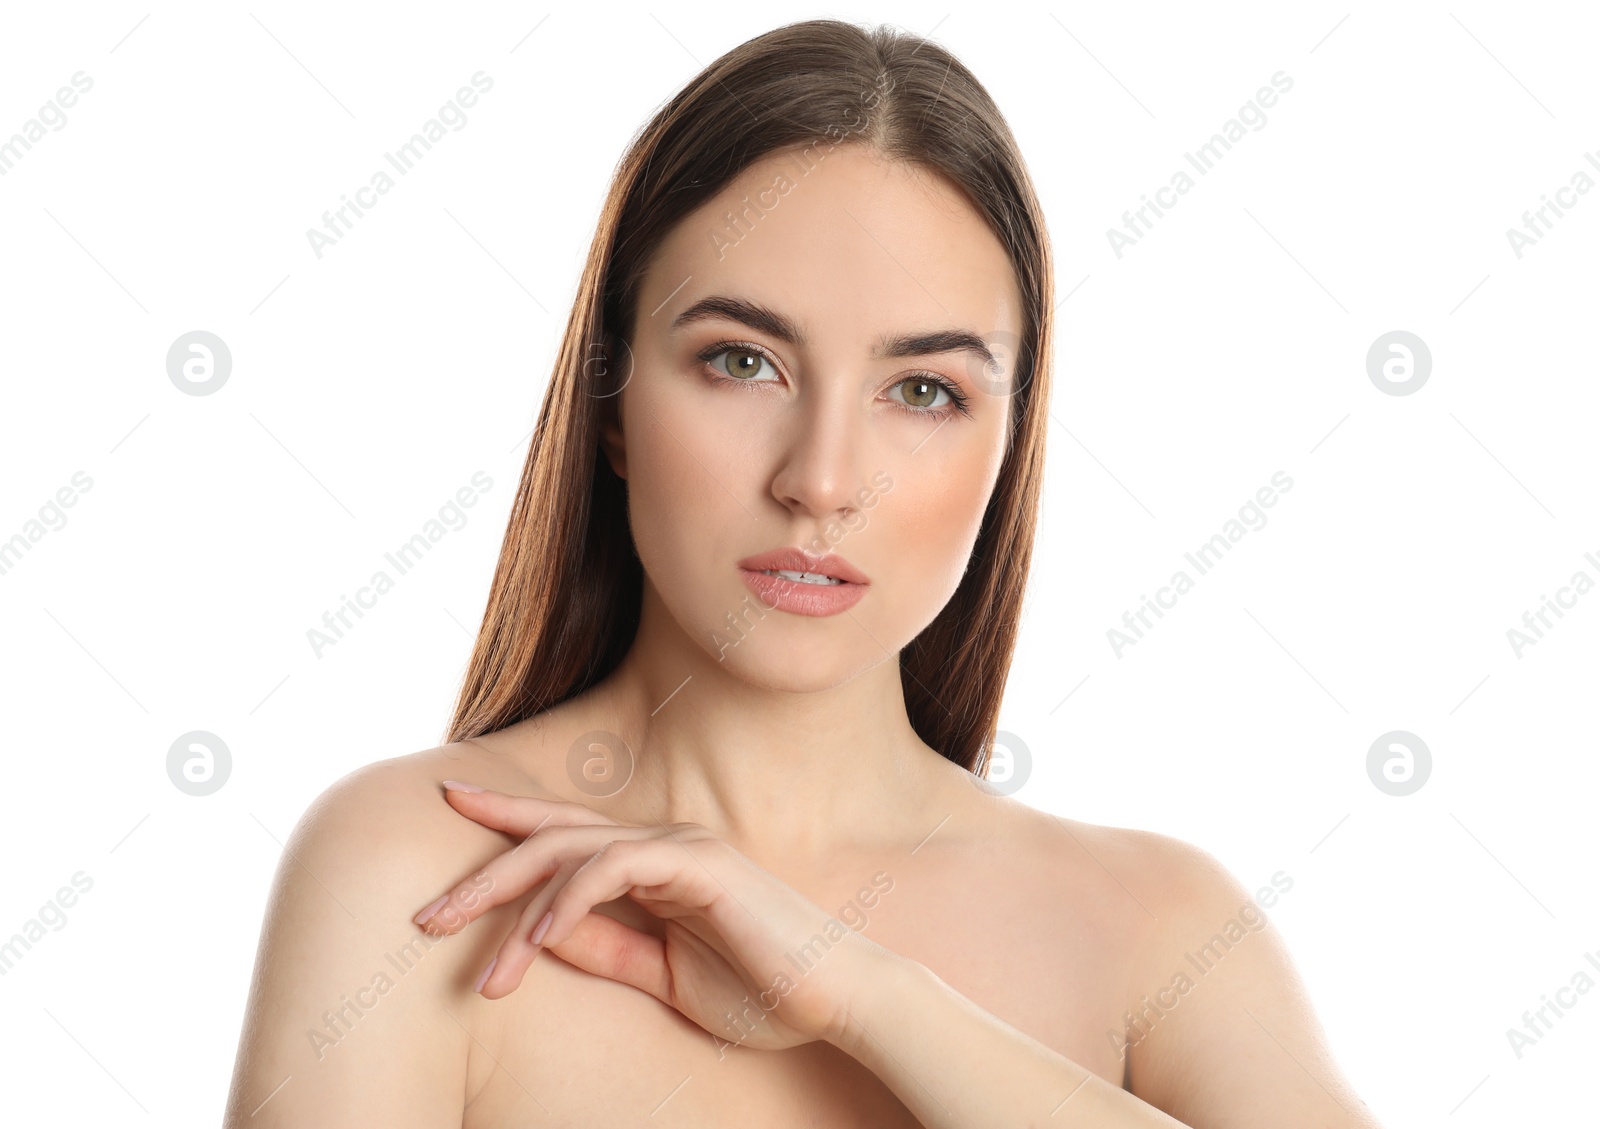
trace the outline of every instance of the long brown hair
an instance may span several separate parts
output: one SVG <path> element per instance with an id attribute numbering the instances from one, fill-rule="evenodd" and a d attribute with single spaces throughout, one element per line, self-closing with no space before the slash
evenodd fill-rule
<path id="1" fill-rule="evenodd" d="M 640 130 L 615 170 L 529 448 L 479 631 L 445 740 L 452 743 L 504 728 L 581 693 L 616 668 L 634 638 L 640 614 L 642 573 L 629 530 L 625 487 L 599 449 L 600 424 L 633 328 L 639 282 L 666 233 L 749 165 L 769 153 L 798 145 L 867 144 L 887 157 L 931 169 L 959 188 L 987 221 L 1013 263 L 1024 307 L 1024 334 L 1016 349 L 1007 450 L 965 576 L 944 609 L 899 655 L 909 723 L 928 746 L 980 776 L 986 769 L 1022 609 L 1034 534 L 1047 428 L 1054 281 L 1042 212 L 1014 138 L 989 95 L 967 68 L 936 43 L 884 25 L 869 29 L 827 18 L 785 25 L 739 45 L 705 68 Z"/>

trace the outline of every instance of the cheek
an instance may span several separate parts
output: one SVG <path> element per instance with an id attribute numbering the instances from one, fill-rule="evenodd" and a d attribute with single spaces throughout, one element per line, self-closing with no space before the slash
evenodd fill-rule
<path id="1" fill-rule="evenodd" d="M 885 543 L 894 546 L 895 570 L 900 573 L 904 592 L 922 601 L 936 596 L 942 606 L 959 584 L 978 533 L 988 492 L 981 474 L 965 475 L 942 473 L 935 476 L 896 476 L 896 485 L 880 505 Z"/>
<path id="2" fill-rule="evenodd" d="M 921 632 L 946 605 L 963 580 L 1000 462 L 988 453 L 982 444 L 953 443 L 934 453 L 927 447 L 891 468 L 893 483 L 873 509 L 865 511 L 871 526 L 867 532 L 884 582 L 879 591 L 885 621 L 883 639 L 898 633 L 906 642 Z"/>
<path id="3" fill-rule="evenodd" d="M 676 568 L 673 542 L 694 536 L 690 525 L 699 515 L 685 500 L 703 492 L 694 476 L 704 477 L 683 444 L 694 440 L 694 434 L 672 438 L 682 430 L 673 419 L 643 411 L 627 423 L 629 514 L 637 549 L 647 571 L 653 575 L 659 570 Z"/>
<path id="4" fill-rule="evenodd" d="M 740 530 L 750 517 L 730 491 L 738 492 L 741 460 L 748 466 L 748 457 L 736 444 L 742 440 L 720 434 L 720 424 L 690 395 L 664 388 L 659 395 L 647 380 L 636 398 L 623 402 L 627 454 L 629 514 L 636 546 L 645 569 L 661 587 L 669 585 L 686 594 L 706 585 L 705 562 L 726 548 L 720 540 Z"/>

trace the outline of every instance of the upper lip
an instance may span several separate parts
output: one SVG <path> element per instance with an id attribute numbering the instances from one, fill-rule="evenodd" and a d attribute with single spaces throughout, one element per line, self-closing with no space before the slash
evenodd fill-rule
<path id="1" fill-rule="evenodd" d="M 829 576 L 849 583 L 868 584 L 868 578 L 843 558 L 834 554 L 814 555 L 800 548 L 787 546 L 750 556 L 738 562 L 739 567 L 756 571 L 767 570 L 780 570 L 804 572 Z"/>

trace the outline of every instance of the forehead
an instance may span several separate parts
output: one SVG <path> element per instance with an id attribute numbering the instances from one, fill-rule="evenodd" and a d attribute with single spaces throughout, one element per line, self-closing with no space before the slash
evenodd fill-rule
<path id="1" fill-rule="evenodd" d="M 750 298 L 790 316 L 811 341 L 859 342 L 924 325 L 960 326 L 984 335 L 1001 331 L 1021 334 L 1021 298 L 1009 257 L 986 223 L 962 193 L 941 176 L 920 167 L 885 159 L 861 145 L 821 146 L 777 151 L 752 164 L 707 202 L 679 222 L 664 241 L 646 274 L 638 311 L 661 332 L 675 311 L 712 292 Z"/>

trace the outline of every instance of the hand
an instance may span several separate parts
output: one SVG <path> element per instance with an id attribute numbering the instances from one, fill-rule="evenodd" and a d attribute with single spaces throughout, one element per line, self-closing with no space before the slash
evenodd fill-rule
<path id="1" fill-rule="evenodd" d="M 580 804 L 483 791 L 447 791 L 456 811 L 484 825 L 525 838 L 417 918 L 435 936 L 456 933 L 478 916 L 543 884 L 476 985 L 485 997 L 496 1000 L 515 990 L 541 947 L 569 964 L 648 992 L 720 1038 L 761 1049 L 781 1049 L 820 1039 L 836 1042 L 844 1034 L 849 1003 L 879 960 L 893 954 L 840 923 L 781 880 L 702 827 L 689 823 L 648 827 L 621 824 Z M 666 923 L 664 939 L 644 933 L 591 909 L 624 895 Z"/>

